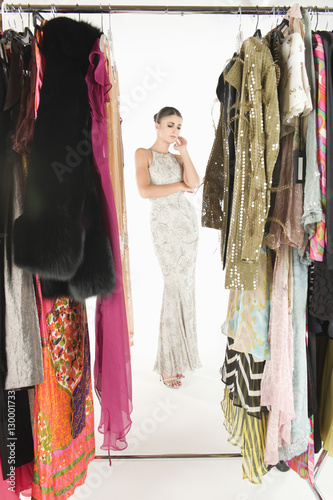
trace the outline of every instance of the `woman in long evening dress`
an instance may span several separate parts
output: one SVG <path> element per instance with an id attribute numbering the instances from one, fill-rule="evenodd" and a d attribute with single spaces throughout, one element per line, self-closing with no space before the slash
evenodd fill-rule
<path id="1" fill-rule="evenodd" d="M 164 277 L 164 287 L 160 321 L 160 329 L 157 354 L 154 370 L 160 374 L 164 384 L 171 388 L 179 388 L 182 384 L 181 379 L 186 371 L 192 371 L 201 366 L 198 354 L 196 324 L 195 297 L 195 269 L 198 241 L 198 227 L 195 209 L 184 195 L 185 192 L 192 192 L 200 185 L 200 180 L 188 153 L 186 139 L 180 136 L 182 121 L 181 113 L 174 108 L 162 108 L 154 117 L 157 139 L 150 149 L 139 148 L 135 154 L 137 182 L 140 196 L 151 199 L 151 226 L 154 248 Z M 171 143 L 180 154 L 174 155 L 168 151 Z"/>

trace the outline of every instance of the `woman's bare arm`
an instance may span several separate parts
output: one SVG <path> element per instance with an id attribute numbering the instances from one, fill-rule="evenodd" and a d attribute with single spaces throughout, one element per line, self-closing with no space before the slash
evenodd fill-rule
<path id="1" fill-rule="evenodd" d="M 170 194 L 181 191 L 192 191 L 192 188 L 188 186 L 185 182 L 178 182 L 170 184 L 160 185 L 155 185 L 150 183 L 149 168 L 149 162 L 151 153 L 148 149 L 140 148 L 135 153 L 136 179 L 140 196 L 144 198 L 157 198 L 169 195 Z"/>

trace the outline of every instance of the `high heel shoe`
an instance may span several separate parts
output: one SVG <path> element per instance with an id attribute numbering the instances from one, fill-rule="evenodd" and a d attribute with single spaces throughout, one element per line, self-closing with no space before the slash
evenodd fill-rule
<path id="1" fill-rule="evenodd" d="M 160 381 L 162 381 L 164 385 L 165 385 L 169 388 L 176 389 L 180 388 L 182 384 L 178 378 L 176 377 L 168 377 L 164 378 L 162 374 L 160 377 Z"/>

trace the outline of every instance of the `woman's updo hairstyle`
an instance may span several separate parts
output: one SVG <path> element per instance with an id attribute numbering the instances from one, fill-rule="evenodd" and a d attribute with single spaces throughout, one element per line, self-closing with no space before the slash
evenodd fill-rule
<path id="1" fill-rule="evenodd" d="M 180 112 L 175 108 L 173 107 L 163 107 L 158 113 L 154 115 L 154 122 L 156 123 L 160 123 L 161 119 L 162 119 L 165 117 L 175 115 L 180 117 L 181 119 L 182 117 L 182 116 Z"/>

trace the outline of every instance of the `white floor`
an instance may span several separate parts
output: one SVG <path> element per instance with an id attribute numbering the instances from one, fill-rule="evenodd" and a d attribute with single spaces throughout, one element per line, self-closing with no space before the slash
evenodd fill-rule
<path id="1" fill-rule="evenodd" d="M 96 460 L 90 464 L 87 478 L 85 484 L 77 489 L 75 494 L 70 498 L 77 500 L 95 499 L 102 500 L 218 500 L 313 500 L 317 498 L 305 481 L 299 478 L 297 474 L 292 471 L 283 473 L 274 468 L 264 477 L 262 485 L 254 485 L 241 478 L 241 458 L 231 459 L 163 459 L 157 460 L 135 459 L 114 460 L 111 468 L 106 461 Z M 332 471 L 332 464 L 328 458 L 318 479 L 318 485 L 325 500 L 332 500 L 333 496 L 331 479 Z"/>

